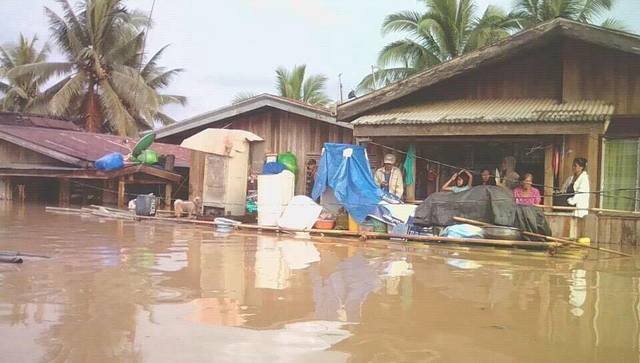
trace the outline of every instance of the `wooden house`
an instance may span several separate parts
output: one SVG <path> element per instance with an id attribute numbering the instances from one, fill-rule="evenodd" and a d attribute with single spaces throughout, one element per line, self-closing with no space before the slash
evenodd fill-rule
<path id="1" fill-rule="evenodd" d="M 553 204 L 553 193 L 571 173 L 571 165 L 575 157 L 586 157 L 592 192 L 590 207 L 626 211 L 630 213 L 592 213 L 585 219 L 572 218 L 563 213 L 548 213 L 557 235 L 589 236 L 600 242 L 634 244 L 640 234 L 640 224 L 633 213 L 639 211 L 640 153 L 640 36 L 557 18 L 517 34 L 501 41 L 436 66 L 414 76 L 340 105 L 337 111 L 337 121 L 353 123 L 356 141 L 367 144 L 371 160 L 379 160 L 382 154 L 393 150 L 406 151 L 410 144 L 415 145 L 418 157 L 415 184 L 408 188 L 407 199 L 421 199 L 439 188 L 457 168 L 495 170 L 504 156 L 516 156 L 518 173 L 532 173 L 549 207 Z"/>
<path id="2" fill-rule="evenodd" d="M 328 109 L 277 96 L 263 94 L 240 103 L 228 106 L 187 119 L 181 122 L 156 130 L 156 139 L 164 143 L 179 144 L 185 139 L 207 128 L 228 128 L 248 131 L 264 139 L 265 154 L 275 154 L 289 151 L 296 155 L 298 163 L 299 170 L 296 180 L 296 194 L 307 194 L 310 183 L 305 167 L 309 161 L 318 159 L 324 143 L 330 142 L 337 143 L 352 143 L 352 125 L 348 123 L 336 122 L 335 117 Z"/>
<path id="3" fill-rule="evenodd" d="M 125 155 L 131 152 L 136 140 L 110 135 L 90 133 L 82 131 L 71 122 L 42 116 L 10 113 L 0 113 L 0 200 L 24 200 L 51 203 L 57 203 L 61 205 L 94 203 L 116 204 L 124 208 L 126 200 L 133 199 L 135 194 L 153 192 L 169 201 L 174 193 L 178 193 L 189 167 L 190 151 L 174 145 L 155 143 L 151 148 L 160 154 L 175 155 L 174 170 L 169 171 L 156 167 L 141 165 L 125 165 L 123 169 L 106 172 L 97 170 L 93 167 L 93 162 L 108 153 L 119 152 Z M 182 194 L 186 195 L 187 188 L 183 186 Z"/>

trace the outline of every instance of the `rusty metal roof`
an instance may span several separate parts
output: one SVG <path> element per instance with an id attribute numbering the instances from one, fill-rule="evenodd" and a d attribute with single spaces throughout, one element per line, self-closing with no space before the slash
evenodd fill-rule
<path id="1" fill-rule="evenodd" d="M 61 161 L 80 166 L 86 167 L 90 163 L 109 153 L 118 152 L 127 155 L 138 140 L 111 135 L 38 127 L 11 126 L 0 124 L 0 139 L 11 142 Z M 190 159 L 190 150 L 174 145 L 159 143 L 155 143 L 149 148 L 161 154 L 175 154 L 175 167 L 189 167 Z"/>
<path id="2" fill-rule="evenodd" d="M 81 131 L 81 128 L 76 125 L 72 122 L 67 120 L 48 116 L 23 113 L 4 112 L 0 112 L 0 125 L 7 125 L 50 128 L 77 131 Z"/>
<path id="3" fill-rule="evenodd" d="M 373 114 L 361 116 L 352 123 L 357 126 L 372 125 L 386 125 L 468 123 L 507 123 L 530 122 L 603 122 L 609 119 L 614 110 L 614 106 L 603 101 L 583 101 L 564 103 L 560 103 L 552 99 L 501 99 L 497 100 L 458 100 L 430 102 L 416 106 L 396 108 Z"/>

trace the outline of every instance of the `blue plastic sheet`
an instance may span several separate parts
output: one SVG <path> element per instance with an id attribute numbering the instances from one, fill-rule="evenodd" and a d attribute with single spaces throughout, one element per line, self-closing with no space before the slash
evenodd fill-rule
<path id="1" fill-rule="evenodd" d="M 358 223 L 363 223 L 367 215 L 375 212 L 384 193 L 375 183 L 369 165 L 364 148 L 358 145 L 325 143 L 311 197 L 316 201 L 324 193 L 327 188 L 331 188 L 337 200 L 344 206 L 347 211 Z"/>
<path id="2" fill-rule="evenodd" d="M 124 167 L 124 158 L 122 154 L 115 152 L 117 153 L 111 153 L 104 156 L 94 162 L 95 168 L 99 170 L 109 171 L 116 170 L 120 169 Z"/>

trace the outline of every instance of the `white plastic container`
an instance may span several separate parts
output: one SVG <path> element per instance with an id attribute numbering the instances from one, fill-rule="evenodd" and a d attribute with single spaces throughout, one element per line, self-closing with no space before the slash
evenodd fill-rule
<path id="1" fill-rule="evenodd" d="M 295 181 L 295 175 L 289 171 L 285 170 L 279 174 L 273 175 L 258 175 L 258 191 L 257 200 L 258 224 L 266 226 L 276 226 L 281 215 L 288 203 L 294 195 Z"/>

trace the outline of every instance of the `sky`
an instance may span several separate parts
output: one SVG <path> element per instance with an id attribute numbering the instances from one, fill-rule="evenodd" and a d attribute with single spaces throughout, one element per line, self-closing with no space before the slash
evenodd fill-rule
<path id="1" fill-rule="evenodd" d="M 371 69 L 381 48 L 395 38 L 381 35 L 380 27 L 385 15 L 402 10 L 424 10 L 423 2 L 414 0 L 156 0 L 152 15 L 154 24 L 148 36 L 146 47 L 148 53 L 153 53 L 166 44 L 170 44 L 160 64 L 170 68 L 186 69 L 170 86 L 166 93 L 185 95 L 189 98 L 187 106 L 172 106 L 165 111 L 180 120 L 227 105 L 237 93 L 245 91 L 257 93 L 275 93 L 275 69 L 279 66 L 290 68 L 295 65 L 306 64 L 308 73 L 324 73 L 329 79 L 325 92 L 333 99 L 339 99 L 338 75 L 342 73 L 342 80 L 345 97 Z M 3 20 L 0 24 L 0 44 L 14 43 L 21 32 L 29 36 L 37 34 L 42 41 L 49 40 L 48 23 L 43 9 L 46 5 L 55 11 L 60 8 L 54 0 L 0 0 L 0 7 Z M 611 16 L 623 21 L 628 31 L 640 34 L 640 0 L 617 0 Z M 490 4 L 509 10 L 514 0 L 475 0 L 480 13 Z M 128 7 L 150 12 L 154 0 L 129 0 L 125 2 Z M 61 59 L 59 54 L 52 54 L 52 60 Z"/>

